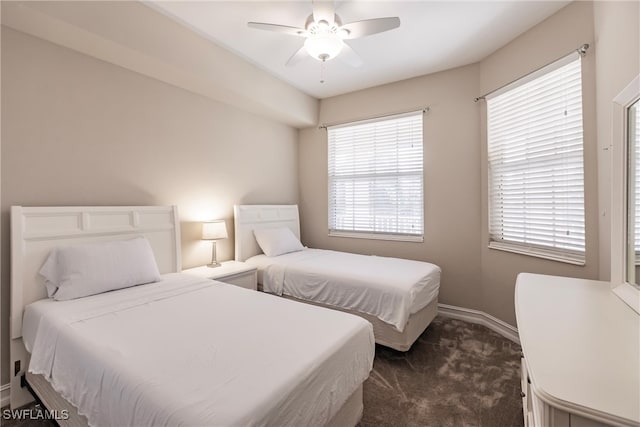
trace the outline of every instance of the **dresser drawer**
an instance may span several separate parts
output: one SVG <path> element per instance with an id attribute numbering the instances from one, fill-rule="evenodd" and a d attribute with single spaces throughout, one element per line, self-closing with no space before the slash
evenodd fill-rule
<path id="1" fill-rule="evenodd" d="M 521 354 L 521 390 L 523 413 L 524 423 L 524 427 L 534 427 L 534 424 L 530 422 L 531 418 L 532 418 L 530 402 L 530 389 L 527 381 L 528 373 L 525 359 L 523 354 Z"/>
<path id="2" fill-rule="evenodd" d="M 527 382 L 528 376 L 528 371 L 526 362 L 525 358 L 523 354 L 521 354 L 521 390 L 526 393 L 527 389 L 528 381 Z"/>

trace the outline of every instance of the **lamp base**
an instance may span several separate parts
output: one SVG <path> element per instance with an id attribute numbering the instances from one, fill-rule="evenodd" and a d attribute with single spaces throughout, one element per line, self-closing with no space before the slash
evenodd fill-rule
<path id="1" fill-rule="evenodd" d="M 207 264 L 207 267 L 212 268 L 220 267 L 222 264 L 217 261 L 216 246 L 216 242 L 214 239 L 212 242 L 212 252 L 211 263 Z"/>

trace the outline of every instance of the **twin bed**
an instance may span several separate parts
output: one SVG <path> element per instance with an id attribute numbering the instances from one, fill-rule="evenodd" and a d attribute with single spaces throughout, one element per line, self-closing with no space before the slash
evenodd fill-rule
<path id="1" fill-rule="evenodd" d="M 48 409 L 69 410 L 72 420 L 60 420 L 61 425 L 139 426 L 146 425 L 252 425 L 271 426 L 327 425 L 354 426 L 362 415 L 362 383 L 369 376 L 374 356 L 374 340 L 371 326 L 362 319 L 334 311 L 305 306 L 259 292 L 181 274 L 179 224 L 175 207 L 45 208 L 12 208 L 12 252 L 11 361 L 12 365 L 11 406 L 16 408 L 34 399 L 23 385 L 29 385 Z M 56 300 L 48 298 L 43 279 L 38 273 L 54 248 L 100 246 L 86 244 L 127 241 L 143 236 L 152 250 L 161 280 L 73 299 Z M 98 275 L 109 275 L 113 272 L 101 271 Z M 25 372 L 27 384 L 20 384 Z"/>
<path id="2" fill-rule="evenodd" d="M 368 277 L 351 277 L 349 284 L 334 280 L 339 272 L 326 267 L 343 265 L 345 254 L 316 252 L 307 249 L 268 261 L 255 240 L 254 229 L 287 227 L 299 237 L 297 206 L 236 206 L 236 258 L 259 266 L 259 277 L 266 290 L 288 297 L 283 298 L 179 273 L 181 269 L 179 227 L 176 207 L 106 207 L 12 208 L 11 313 L 11 361 L 12 365 L 11 404 L 14 408 L 33 400 L 26 388 L 31 388 L 49 409 L 68 409 L 71 418 L 60 425 L 309 425 L 354 426 L 363 414 L 362 385 L 372 368 L 374 353 L 374 332 L 376 342 L 406 350 L 436 315 L 439 270 L 435 265 L 429 277 L 395 296 L 382 288 L 360 301 L 346 299 L 341 308 L 332 304 L 341 292 Z M 93 243 L 130 241 L 138 236 L 147 240 L 157 263 L 158 280 L 76 298 L 49 299 L 39 271 L 54 249 L 61 247 L 94 247 Z M 423 273 L 411 262 L 395 265 L 407 281 Z M 313 302 L 309 297 L 309 278 L 326 273 Z M 376 299 L 380 302 L 388 298 L 399 308 L 396 312 L 380 303 L 383 313 L 368 309 Z M 386 280 L 392 280 L 374 267 L 387 259 L 364 257 L 373 262 L 367 271 Z M 287 299 L 297 299 L 307 304 L 295 303 Z M 312 305 L 330 306 L 333 311 Z"/>
<path id="3" fill-rule="evenodd" d="M 265 254 L 255 235 L 259 230 L 287 229 L 298 242 L 300 237 L 299 214 L 297 205 L 236 205 L 234 209 L 235 244 L 235 259 L 257 267 L 259 285 L 264 291 L 309 304 L 316 305 L 346 312 L 365 318 L 373 325 L 376 343 L 401 351 L 407 351 L 437 315 L 437 309 L 441 270 L 438 266 L 429 263 L 393 258 L 360 255 L 334 251 L 305 248 L 300 245 L 288 244 L 272 239 L 267 242 L 269 254 Z M 286 234 L 280 236 L 281 241 L 287 239 Z"/>

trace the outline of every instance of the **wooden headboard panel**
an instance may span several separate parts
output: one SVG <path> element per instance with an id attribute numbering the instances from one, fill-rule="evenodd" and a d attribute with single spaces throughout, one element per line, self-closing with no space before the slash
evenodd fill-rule
<path id="1" fill-rule="evenodd" d="M 56 247 L 82 243 L 131 238 L 137 236 L 144 236 L 149 240 L 161 273 L 177 272 L 181 270 L 180 240 L 180 230 L 177 210 L 176 206 L 112 207 L 30 207 L 12 206 L 11 211 L 11 337 L 15 339 L 21 337 L 22 319 L 24 308 L 27 304 L 47 297 L 43 280 L 38 272 L 51 250 Z"/>
<path id="2" fill-rule="evenodd" d="M 33 302 L 47 297 L 43 279 L 37 274 L 51 250 L 56 247 L 84 243 L 126 239 L 141 236 L 148 238 L 161 274 L 181 271 L 180 229 L 177 208 L 173 206 L 144 206 L 138 207 L 120 206 L 78 207 L 30 207 L 12 206 L 11 211 L 11 311 L 10 323 L 11 333 L 11 375 L 10 402 L 12 408 L 20 407 L 32 401 L 33 397 L 22 385 L 20 379 L 27 369 L 30 357 L 24 346 L 22 338 L 22 320 L 25 306 Z"/>
<path id="3" fill-rule="evenodd" d="M 243 261 L 262 252 L 254 237 L 253 230 L 259 228 L 289 227 L 299 240 L 300 232 L 298 205 L 234 205 L 234 212 L 235 242 L 235 259 L 238 261 Z"/>

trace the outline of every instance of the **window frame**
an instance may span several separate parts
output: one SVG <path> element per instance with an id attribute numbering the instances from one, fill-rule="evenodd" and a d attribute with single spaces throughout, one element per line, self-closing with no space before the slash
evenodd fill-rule
<path id="1" fill-rule="evenodd" d="M 327 178 L 328 190 L 327 188 L 328 235 L 332 237 L 339 237 L 378 240 L 409 242 L 423 242 L 425 229 L 424 184 L 424 114 L 427 110 L 423 109 L 371 118 L 326 126 L 327 134 Z M 334 208 L 332 186 L 331 161 L 331 140 L 330 131 L 338 129 L 352 127 L 373 123 L 388 121 L 413 116 L 420 117 L 420 142 L 421 146 L 420 167 L 420 190 L 421 200 L 420 207 L 421 213 L 420 224 L 421 226 L 420 233 L 413 234 L 364 230 L 360 231 L 356 230 L 343 230 L 332 228 L 332 212 Z M 396 203 L 393 208 L 398 209 L 398 205 Z M 401 177 L 401 172 L 396 175 Z"/>
<path id="2" fill-rule="evenodd" d="M 632 136 L 640 135 L 640 98 L 638 98 L 627 107 L 626 112 L 626 155 L 627 178 L 626 183 L 626 197 L 627 211 L 631 199 L 633 200 L 635 217 L 632 225 L 629 217 L 627 220 L 627 239 L 633 237 L 633 243 L 634 261 L 636 266 L 640 265 L 640 172 L 640 144 L 635 143 L 632 149 L 630 140 Z M 634 183 L 634 190 L 632 195 L 629 182 L 631 176 L 635 176 Z M 635 116 L 630 115 L 635 105 Z M 631 243 L 628 243 L 629 249 L 631 251 Z M 633 233 L 630 231 L 633 226 Z"/>

